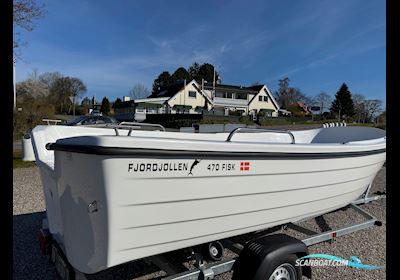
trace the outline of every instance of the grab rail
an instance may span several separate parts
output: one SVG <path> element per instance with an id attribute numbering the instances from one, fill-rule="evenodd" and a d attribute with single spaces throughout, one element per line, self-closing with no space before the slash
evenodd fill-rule
<path id="1" fill-rule="evenodd" d="M 161 128 L 164 132 L 166 131 L 164 127 L 162 125 L 158 124 L 144 123 L 126 122 L 122 122 L 116 127 L 114 127 L 115 132 L 117 136 L 119 136 L 118 129 L 119 128 L 128 128 L 129 126 L 129 130 L 127 136 L 130 136 L 132 131 L 134 127 L 138 127 L 141 128 L 141 126 L 148 127 L 157 127 Z"/>
<path id="2" fill-rule="evenodd" d="M 118 124 L 109 124 L 111 123 L 103 124 L 98 124 L 84 125 L 87 127 L 107 128 L 111 128 L 115 130 L 116 136 L 120 136 L 119 135 L 118 129 L 129 129 L 128 134 L 126 135 L 130 136 L 133 129 L 139 129 L 143 126 L 144 127 L 157 127 L 161 129 L 161 130 L 165 132 L 166 130 L 162 125 L 156 124 L 144 123 L 126 122 L 122 122 Z"/>
<path id="3" fill-rule="evenodd" d="M 159 124 L 146 123 L 130 122 L 122 122 L 118 124 L 121 125 L 125 125 L 129 126 L 129 125 L 133 126 L 137 126 L 152 127 L 158 127 L 162 129 L 162 131 L 166 131 L 165 127 Z"/>
<path id="4" fill-rule="evenodd" d="M 226 142 L 230 142 L 235 133 L 241 130 L 245 131 L 256 132 L 271 132 L 275 133 L 288 134 L 291 138 L 291 144 L 295 144 L 295 138 L 291 131 L 283 130 L 276 130 L 266 129 L 252 128 L 248 128 L 240 127 L 231 131 L 226 140 Z"/>
<path id="5" fill-rule="evenodd" d="M 57 119 L 42 119 L 42 122 L 47 122 L 47 125 L 50 125 L 50 122 L 54 122 L 54 126 L 55 125 L 58 123 L 62 123 L 64 121 Z"/>

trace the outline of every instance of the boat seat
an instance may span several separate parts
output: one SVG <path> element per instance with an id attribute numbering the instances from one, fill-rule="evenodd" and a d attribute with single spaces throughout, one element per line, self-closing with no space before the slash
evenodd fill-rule
<path id="1" fill-rule="evenodd" d="M 356 141 L 361 141 L 377 139 L 382 138 L 386 136 L 386 131 L 377 128 L 365 127 L 331 127 L 329 128 L 321 129 L 319 133 L 312 139 L 311 143 L 346 143 Z"/>

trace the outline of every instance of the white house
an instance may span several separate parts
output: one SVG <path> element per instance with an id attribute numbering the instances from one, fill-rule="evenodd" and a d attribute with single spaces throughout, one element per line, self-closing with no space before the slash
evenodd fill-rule
<path id="1" fill-rule="evenodd" d="M 214 86 L 207 84 L 204 87 L 204 91 L 210 96 L 213 102 L 213 110 L 223 110 L 225 116 L 226 115 L 233 111 L 237 111 L 241 112 L 241 115 L 251 115 L 255 116 L 261 112 L 268 116 L 277 117 L 278 115 L 279 106 L 266 86 L 267 85 L 261 85 L 246 87 L 242 86 L 226 85 L 218 84 Z"/>
<path id="2" fill-rule="evenodd" d="M 224 115 L 236 114 L 237 115 L 251 115 L 255 116 L 259 113 L 272 117 L 277 117 L 278 113 L 279 107 L 266 85 L 260 85 L 247 87 L 241 86 L 217 84 L 214 86 L 208 83 L 200 83 L 193 80 L 189 82 L 182 81 L 160 89 L 158 93 L 152 95 L 147 98 L 134 100 L 135 116 L 137 120 L 142 119 L 141 114 L 145 119 L 145 114 L 158 113 L 174 114 L 181 113 L 198 113 L 207 112 L 211 114 Z"/>

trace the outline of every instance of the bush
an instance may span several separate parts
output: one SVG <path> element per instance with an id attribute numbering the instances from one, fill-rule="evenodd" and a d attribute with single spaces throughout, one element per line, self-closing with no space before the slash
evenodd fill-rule
<path id="1" fill-rule="evenodd" d="M 239 122 L 247 125 L 254 125 L 254 121 L 253 121 L 251 116 L 242 116 L 239 118 Z"/>
<path id="2" fill-rule="evenodd" d="M 222 119 L 215 119 L 203 118 L 200 122 L 200 124 L 227 124 L 231 122 L 230 120 L 221 118 Z"/>
<path id="3" fill-rule="evenodd" d="M 232 116 L 242 116 L 243 115 L 243 111 L 237 110 L 235 111 L 229 111 L 229 115 Z"/>
<path id="4" fill-rule="evenodd" d="M 86 106 L 76 106 L 75 111 L 76 115 L 84 115 L 88 114 L 89 110 L 90 109 Z"/>
<path id="5" fill-rule="evenodd" d="M 260 125 L 264 126 L 281 125 L 287 125 L 292 124 L 291 119 L 292 118 L 265 118 L 260 121 Z"/>
<path id="6" fill-rule="evenodd" d="M 323 118 L 326 119 L 335 119 L 336 117 L 330 112 L 323 112 L 322 115 Z"/>
<path id="7" fill-rule="evenodd" d="M 14 110 L 13 115 L 13 134 L 16 135 L 24 134 L 39 124 L 43 124 L 42 119 L 47 118 L 54 118 L 55 110 L 54 106 L 50 104 L 36 104 L 25 104 L 25 106 L 21 106 L 22 111 L 18 111 Z"/>
<path id="8" fill-rule="evenodd" d="M 302 111 L 301 108 L 300 108 L 296 105 L 291 105 L 287 107 L 287 110 L 291 112 L 293 117 L 303 117 L 305 116 L 305 112 Z"/>

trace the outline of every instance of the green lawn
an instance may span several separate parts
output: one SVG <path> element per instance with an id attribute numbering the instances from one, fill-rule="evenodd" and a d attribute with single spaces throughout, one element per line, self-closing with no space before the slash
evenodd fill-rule
<path id="1" fill-rule="evenodd" d="M 22 160 L 22 156 L 21 152 L 14 152 L 13 155 L 13 169 L 18 168 L 24 168 L 31 167 L 35 166 L 35 162 L 25 161 Z"/>

